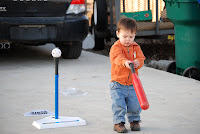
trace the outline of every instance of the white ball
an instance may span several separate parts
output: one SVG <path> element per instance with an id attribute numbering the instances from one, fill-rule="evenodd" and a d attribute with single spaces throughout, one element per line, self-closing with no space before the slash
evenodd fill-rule
<path id="1" fill-rule="evenodd" d="M 55 48 L 51 51 L 53 52 L 51 53 L 54 58 L 57 58 L 61 56 L 61 50 L 59 48 Z"/>

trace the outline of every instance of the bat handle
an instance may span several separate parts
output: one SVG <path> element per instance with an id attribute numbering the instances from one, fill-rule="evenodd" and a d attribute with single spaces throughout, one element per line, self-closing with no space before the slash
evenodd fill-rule
<path id="1" fill-rule="evenodd" d="M 130 63 L 129 65 L 131 69 L 131 72 L 134 73 L 135 73 L 135 71 L 133 63 Z"/>

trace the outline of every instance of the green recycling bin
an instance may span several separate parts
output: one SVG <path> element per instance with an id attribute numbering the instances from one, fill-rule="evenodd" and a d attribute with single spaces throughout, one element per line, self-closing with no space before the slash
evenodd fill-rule
<path id="1" fill-rule="evenodd" d="M 165 2 L 167 13 L 167 17 L 174 23 L 175 31 L 175 45 L 176 65 L 176 73 L 182 75 L 192 77 L 199 77 L 200 73 L 200 21 L 200 5 L 197 0 L 164 0 Z"/>

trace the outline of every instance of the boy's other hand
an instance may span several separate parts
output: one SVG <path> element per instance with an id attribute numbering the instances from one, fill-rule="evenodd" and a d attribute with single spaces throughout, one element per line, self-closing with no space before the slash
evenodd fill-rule
<path id="1" fill-rule="evenodd" d="M 134 68 L 138 68 L 140 63 L 139 62 L 137 59 L 133 61 L 134 67 Z"/>

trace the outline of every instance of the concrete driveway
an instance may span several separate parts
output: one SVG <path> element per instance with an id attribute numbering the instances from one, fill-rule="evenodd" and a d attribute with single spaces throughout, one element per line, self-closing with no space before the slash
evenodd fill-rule
<path id="1" fill-rule="evenodd" d="M 69 96 L 59 93 L 59 115 L 69 117 L 79 117 L 87 121 L 87 126 L 82 126 L 61 128 L 57 128 L 40 130 L 31 125 L 34 121 L 47 117 L 45 116 L 24 116 L 24 113 L 34 110 L 41 109 L 48 110 L 54 112 L 54 62 L 50 53 L 54 46 L 48 43 L 47 45 L 39 47 L 19 47 L 14 56 L 4 55 L 0 57 L 0 96 L 0 133 L 3 134 L 59 134 L 117 134 L 113 131 L 111 103 L 109 87 L 110 75 L 110 62 L 108 57 L 84 51 L 83 51 L 79 59 L 73 60 L 68 60 L 60 59 L 59 70 L 59 90 L 63 91 L 74 88 L 83 93 L 87 93 L 84 95 L 77 96 L 75 95 Z M 140 78 L 142 82 L 150 104 L 150 108 L 146 111 L 142 111 L 141 118 L 142 120 L 140 132 L 134 132 L 130 131 L 128 121 L 126 125 L 129 131 L 128 133 L 148 134 L 198 134 L 200 130 L 200 81 L 194 80 L 147 67 L 143 67 L 139 72 Z"/>

